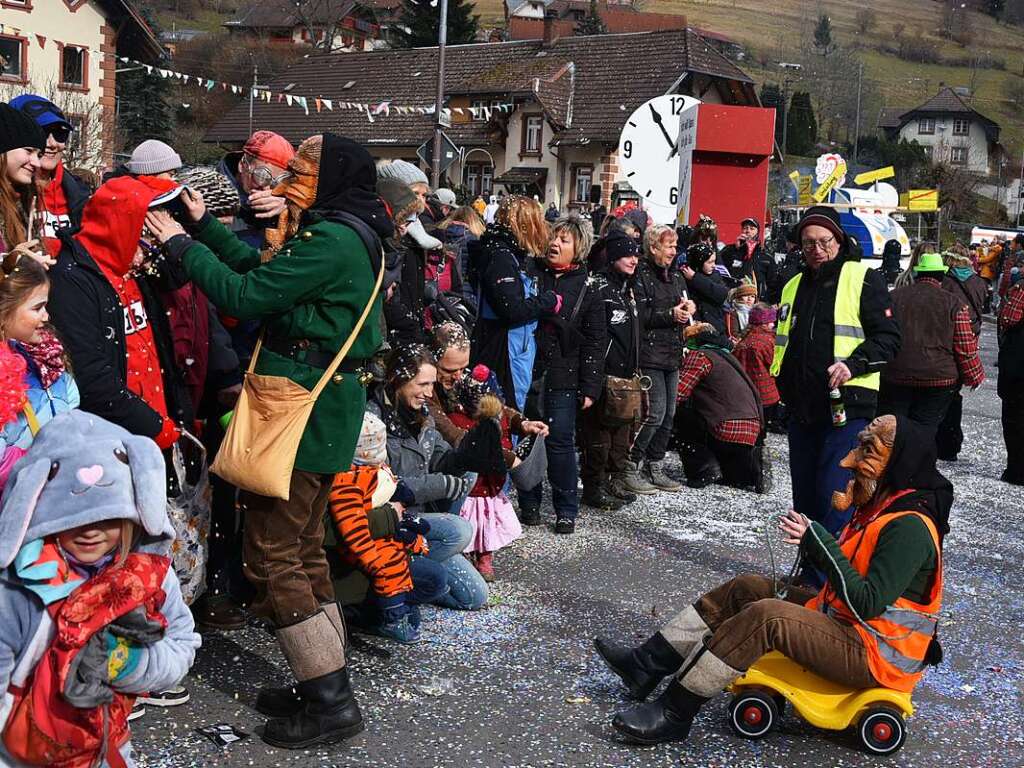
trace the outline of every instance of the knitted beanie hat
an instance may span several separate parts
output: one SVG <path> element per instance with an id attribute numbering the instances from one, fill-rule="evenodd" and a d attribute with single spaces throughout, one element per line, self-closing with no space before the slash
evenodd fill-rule
<path id="1" fill-rule="evenodd" d="M 623 258 L 634 257 L 639 257 L 641 252 L 641 247 L 639 242 L 635 238 L 631 237 L 621 230 L 614 229 L 609 231 L 604 240 L 605 253 L 609 264 Z"/>
<path id="2" fill-rule="evenodd" d="M 733 298 L 736 299 L 742 298 L 748 296 L 757 297 L 757 290 L 754 285 L 748 283 L 744 283 L 733 289 Z"/>
<path id="3" fill-rule="evenodd" d="M 777 318 L 777 310 L 773 307 L 765 305 L 755 305 L 750 312 L 748 321 L 750 325 L 767 325 L 776 322 Z"/>
<path id="4" fill-rule="evenodd" d="M 182 167 L 181 157 L 169 146 L 162 141 L 150 139 L 143 142 L 134 149 L 130 158 L 125 164 L 129 172 L 138 175 L 154 175 L 176 170 Z"/>
<path id="5" fill-rule="evenodd" d="M 379 166 L 377 170 L 378 179 L 393 179 L 404 183 L 408 185 L 419 183 L 430 184 L 424 172 L 415 165 L 404 160 L 398 159 L 386 164 Z"/>
<path id="6" fill-rule="evenodd" d="M 37 123 L 30 117 L 5 103 L 0 103 L 0 153 L 23 147 L 31 147 L 43 150 L 46 145 L 46 138 Z"/>
<path id="7" fill-rule="evenodd" d="M 353 463 L 357 465 L 379 465 L 387 463 L 387 454 L 386 445 L 387 437 L 385 424 L 378 417 L 369 412 L 365 412 L 360 433 L 357 442 Z"/>
<path id="8" fill-rule="evenodd" d="M 239 193 L 233 183 L 212 166 L 198 166 L 179 173 L 176 177 L 178 182 L 183 185 L 199 192 L 202 196 L 208 212 L 215 218 L 220 218 L 237 215 L 240 205 Z"/>

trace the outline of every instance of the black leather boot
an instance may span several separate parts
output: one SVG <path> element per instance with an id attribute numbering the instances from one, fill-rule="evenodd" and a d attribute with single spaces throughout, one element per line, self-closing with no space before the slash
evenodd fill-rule
<path id="1" fill-rule="evenodd" d="M 297 690 L 303 701 L 300 709 L 288 717 L 271 719 L 266 724 L 262 740 L 273 746 L 291 749 L 302 749 L 318 744 L 331 744 L 352 737 L 364 729 L 364 722 L 350 685 L 347 666 L 336 671 L 320 677 L 298 683 Z"/>
<path id="2" fill-rule="evenodd" d="M 612 726 L 628 740 L 639 744 L 650 745 L 673 741 L 682 741 L 687 738 L 694 718 L 701 707 L 708 699 L 689 691 L 674 679 L 658 698 L 629 710 L 618 713 L 613 720 Z"/>
<path id="3" fill-rule="evenodd" d="M 271 718 L 286 718 L 302 709 L 302 700 L 297 690 L 297 683 L 290 686 L 267 688 L 260 689 L 257 695 L 255 703 L 255 709 L 262 714 Z"/>
<path id="4" fill-rule="evenodd" d="M 634 648 L 599 638 L 594 639 L 595 648 L 611 670 L 619 676 L 627 687 L 631 696 L 643 702 L 665 677 L 678 671 L 684 663 L 684 659 L 660 633 L 656 633 L 639 647 Z"/>

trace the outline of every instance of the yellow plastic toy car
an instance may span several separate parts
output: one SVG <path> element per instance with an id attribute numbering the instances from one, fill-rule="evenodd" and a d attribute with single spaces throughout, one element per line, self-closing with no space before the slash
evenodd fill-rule
<path id="1" fill-rule="evenodd" d="M 778 652 L 770 652 L 762 657 L 729 687 L 734 697 L 729 709 L 730 725 L 738 735 L 751 739 L 762 739 L 777 725 L 787 699 L 798 714 L 814 726 L 830 730 L 843 730 L 851 726 L 856 727 L 860 741 L 869 752 L 878 755 L 892 754 L 901 748 L 906 738 L 905 718 L 914 712 L 910 694 L 885 688 L 853 689 L 825 679 L 809 671 Z"/>

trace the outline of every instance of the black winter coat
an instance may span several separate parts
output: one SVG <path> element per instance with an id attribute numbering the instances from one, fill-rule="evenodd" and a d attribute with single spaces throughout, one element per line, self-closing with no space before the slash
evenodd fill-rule
<path id="1" fill-rule="evenodd" d="M 828 424 L 831 419 L 827 370 L 834 362 L 834 310 L 841 266 L 846 262 L 860 259 L 844 250 L 834 260 L 823 265 L 815 275 L 805 266 L 792 311 L 795 315 L 790 329 L 788 346 L 777 383 L 789 414 L 801 424 L 810 425 Z M 878 372 L 894 359 L 900 347 L 900 331 L 892 310 L 892 304 L 884 276 L 875 269 L 867 271 L 861 296 L 859 316 L 866 338 L 845 362 L 853 377 Z M 877 404 L 877 392 L 863 387 L 841 387 L 848 419 L 874 418 Z"/>
<path id="2" fill-rule="evenodd" d="M 156 437 L 163 428 L 162 417 L 140 397 L 128 390 L 124 309 L 113 287 L 84 248 L 64 229 L 61 237 L 63 245 L 55 266 L 50 269 L 51 286 L 48 307 L 53 324 L 57 328 L 71 361 L 76 382 L 81 394 L 81 408 L 121 426 L 135 435 Z M 138 282 L 162 370 L 168 416 L 176 423 L 191 429 L 194 418 L 184 377 L 176 367 L 167 314 L 151 286 L 140 278 Z"/>
<path id="3" fill-rule="evenodd" d="M 672 309 L 678 305 L 680 300 L 689 298 L 685 279 L 680 271 L 672 267 L 662 268 L 645 259 L 639 265 L 636 273 L 635 292 L 643 330 L 641 349 L 641 367 L 662 370 L 674 370 L 680 367 L 684 345 L 682 337 L 683 329 L 672 317 Z"/>
<path id="4" fill-rule="evenodd" d="M 480 298 L 478 319 L 473 330 L 471 350 L 471 365 L 483 363 L 495 372 L 502 387 L 506 403 L 512 406 L 525 397 L 526 391 L 517 393 L 513 382 L 510 356 L 531 354 L 535 349 L 510 349 L 509 330 L 535 322 L 554 308 L 557 299 L 553 293 L 527 297 L 523 277 L 531 258 L 519 245 L 512 234 L 503 227 L 492 224 L 479 240 L 468 244 L 470 271 L 478 287 Z M 535 344 L 532 338 L 526 344 Z"/>
<path id="5" fill-rule="evenodd" d="M 398 244 L 391 248 L 399 253 L 397 258 L 401 260 L 401 271 L 399 281 L 392 296 L 384 305 L 384 316 L 388 331 L 388 339 L 392 347 L 427 343 L 426 331 L 423 320 L 425 309 L 425 271 L 426 253 L 408 237 L 404 237 Z M 390 253 L 387 260 L 393 257 Z"/>
<path id="6" fill-rule="evenodd" d="M 607 335 L 607 342 L 605 347 L 604 370 L 605 374 L 628 379 L 639 371 L 639 342 L 643 335 L 639 312 L 634 292 L 635 275 L 628 277 L 610 267 L 603 276 L 600 286 L 600 293 L 604 306 Z"/>
<path id="7" fill-rule="evenodd" d="M 550 291 L 562 296 L 562 303 L 558 313 L 541 319 L 536 332 L 537 350 L 534 372 L 534 379 L 546 376 L 544 384 L 547 390 L 576 390 L 579 394 L 597 400 L 603 388 L 604 349 L 607 343 L 606 319 L 599 281 L 592 280 L 583 264 L 568 272 L 555 272 L 539 262 L 536 272 L 539 293 Z"/>
<path id="8" fill-rule="evenodd" d="M 728 296 L 729 290 L 724 277 L 716 271 L 709 275 L 697 271 L 687 283 L 690 295 L 697 305 L 697 312 L 695 320 L 712 324 L 721 335 L 727 336 L 724 305 Z"/>

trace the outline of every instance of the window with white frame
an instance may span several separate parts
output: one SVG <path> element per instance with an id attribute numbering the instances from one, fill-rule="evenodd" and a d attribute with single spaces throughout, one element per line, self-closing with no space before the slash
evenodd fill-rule
<path id="1" fill-rule="evenodd" d="M 589 199 L 593 176 L 593 170 L 592 166 L 578 166 L 574 168 L 573 193 L 573 202 L 582 203 L 587 203 Z"/>
<path id="2" fill-rule="evenodd" d="M 966 165 L 968 161 L 968 147 L 952 147 L 950 151 L 950 163 L 956 165 Z"/>
<path id="3" fill-rule="evenodd" d="M 953 120 L 953 125 L 952 132 L 954 136 L 965 136 L 969 135 L 970 127 L 970 120 L 957 118 Z"/>
<path id="4" fill-rule="evenodd" d="M 935 134 L 935 118 L 920 118 L 918 121 L 918 134 Z"/>
<path id="5" fill-rule="evenodd" d="M 541 155 L 543 127 L 543 117 L 540 115 L 529 115 L 524 117 L 523 124 L 522 149 L 522 154 L 528 154 Z"/>

